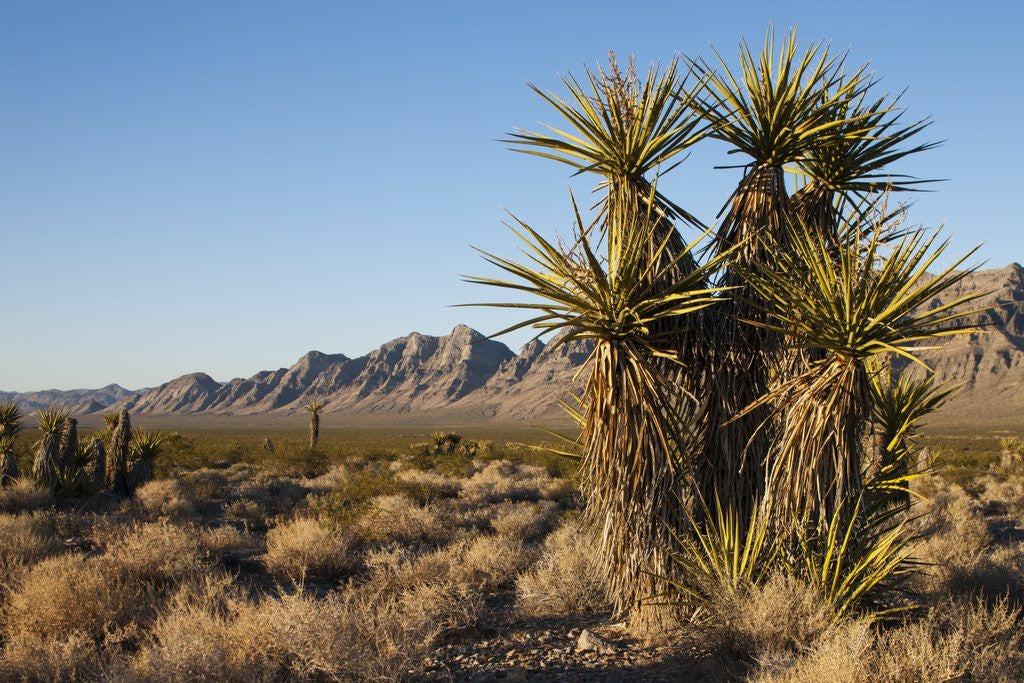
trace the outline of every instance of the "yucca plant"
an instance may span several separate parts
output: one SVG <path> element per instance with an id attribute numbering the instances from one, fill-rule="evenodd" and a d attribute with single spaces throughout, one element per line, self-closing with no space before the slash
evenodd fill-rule
<path id="1" fill-rule="evenodd" d="M 891 500 L 908 507 L 911 500 L 910 482 L 924 473 L 911 471 L 918 449 L 915 439 L 922 419 L 942 405 L 959 387 L 935 383 L 933 375 L 918 379 L 905 372 L 894 379 L 890 362 L 870 373 L 871 425 L 876 432 L 873 445 L 877 450 L 877 461 L 869 464 L 873 466 L 865 485 L 866 490 L 884 500 Z"/>
<path id="2" fill-rule="evenodd" d="M 715 494 L 737 501 L 743 510 L 765 495 L 764 467 L 774 435 L 773 425 L 766 422 L 769 406 L 740 415 L 742 411 L 766 394 L 793 361 L 776 332 L 743 324 L 741 320 L 764 316 L 755 305 L 758 297 L 741 275 L 742 269 L 758 269 L 772 262 L 779 251 L 787 249 L 785 228 L 790 216 L 790 197 L 785 181 L 786 168 L 807 156 L 813 149 L 835 144 L 844 130 L 849 134 L 859 134 L 855 126 L 840 127 L 846 120 L 836 115 L 844 103 L 859 95 L 862 88 L 861 70 L 845 77 L 845 55 L 830 54 L 828 46 L 818 43 L 801 50 L 793 31 L 777 45 L 773 29 L 768 31 L 761 54 L 755 56 L 745 41 L 740 43 L 740 68 L 736 74 L 719 54 L 716 66 L 701 58 L 688 60 L 699 79 L 697 88 L 680 94 L 681 99 L 711 125 L 709 136 L 729 144 L 730 152 L 748 158 L 741 180 L 721 212 L 726 214 L 715 232 L 716 249 L 735 248 L 735 256 L 720 277 L 721 284 L 738 288 L 731 302 L 715 311 L 715 320 L 709 324 L 705 375 L 699 391 L 707 397 L 705 453 L 698 463 L 698 481 L 705 499 Z"/>
<path id="3" fill-rule="evenodd" d="M 132 428 L 129 414 L 127 408 L 122 408 L 117 417 L 116 421 L 111 428 L 110 447 L 105 464 L 105 484 L 107 489 L 116 495 L 129 496 L 131 492 L 128 481 L 128 463 L 131 452 Z"/>
<path id="4" fill-rule="evenodd" d="M 890 164 L 934 145 L 915 141 L 928 122 L 903 123 L 897 99 L 871 94 L 877 81 L 820 43 L 801 49 L 792 33 L 778 45 L 771 30 L 759 55 L 741 43 L 740 69 L 690 58 L 688 79 L 680 78 L 678 61 L 641 81 L 633 68 L 590 71 L 582 83 L 566 78 L 567 98 L 539 92 L 569 125 L 512 137 L 518 149 L 600 175 L 597 219 L 585 224 L 577 208 L 574 241 L 557 246 L 518 220 L 513 228 L 524 243 L 525 262 L 483 255 L 513 279 L 470 278 L 534 297 L 530 302 L 486 304 L 529 311 L 529 318 L 497 334 L 526 327 L 562 333 L 551 346 L 586 338 L 596 346 L 581 373 L 588 381 L 577 406 L 568 407 L 581 426 L 580 438 L 566 452 L 581 451 L 581 478 L 591 519 L 602 532 L 601 551 L 617 613 L 628 611 L 649 591 L 652 575 L 684 580 L 681 558 L 735 557 L 744 543 L 771 534 L 786 559 L 798 556 L 802 540 L 826 538 L 836 519 L 853 520 L 845 555 L 827 572 L 862 574 L 855 551 L 874 533 L 874 507 L 855 504 L 878 487 L 907 481 L 904 475 L 880 479 L 881 468 L 865 474 L 864 431 L 872 416 L 872 369 L 891 355 L 913 360 L 925 341 L 967 330 L 961 308 L 972 296 L 929 310 L 924 305 L 968 274 L 945 270 L 932 280 L 925 273 L 945 247 L 897 224 L 903 210 L 888 212 L 878 198 L 891 191 L 918 189 L 920 181 L 891 173 Z M 724 219 L 699 255 L 681 240 L 673 221 L 700 222 L 657 189 L 657 175 L 677 163 L 688 148 L 706 136 L 724 142 L 745 158 L 742 180 L 723 206 Z M 709 560 L 688 570 L 725 580 L 774 561 L 717 565 Z M 787 172 L 800 179 L 795 195 L 786 185 Z M 717 501 L 714 511 L 699 501 Z"/>
<path id="5" fill-rule="evenodd" d="M 905 521 L 896 521 L 891 512 L 862 516 L 862 500 L 858 499 L 835 510 L 827 525 L 800 536 L 801 567 L 796 570 L 817 590 L 833 609 L 837 617 L 842 618 L 860 609 L 869 608 L 874 618 L 886 618 L 913 608 L 913 605 L 893 603 L 891 599 L 902 587 L 903 579 L 918 565 L 911 558 L 913 536 L 907 528 Z"/>
<path id="6" fill-rule="evenodd" d="M 129 488 L 134 491 L 146 483 L 153 480 L 155 476 L 154 461 L 162 452 L 165 439 L 164 435 L 158 432 L 151 432 L 136 428 L 133 433 L 131 444 L 131 463 L 128 475 Z"/>
<path id="7" fill-rule="evenodd" d="M 316 450 L 319 438 L 320 416 L 320 412 L 324 406 L 323 402 L 317 399 L 312 399 L 304 406 L 304 410 L 310 414 L 309 437 L 309 446 L 310 450 Z"/>
<path id="8" fill-rule="evenodd" d="M 38 411 L 37 416 L 38 427 L 43 435 L 37 443 L 32 473 L 35 480 L 44 486 L 52 486 L 57 480 L 57 476 L 61 469 L 61 456 L 62 436 L 68 416 L 68 411 L 60 408 L 52 408 Z"/>
<path id="9" fill-rule="evenodd" d="M 672 572 L 662 579 L 672 588 L 674 600 L 695 607 L 711 602 L 724 593 L 734 594 L 762 582 L 772 572 L 779 568 L 780 550 L 772 529 L 772 519 L 765 502 L 758 502 L 744 519 L 733 507 L 730 501 L 724 504 L 716 497 L 713 511 L 701 500 L 698 514 L 687 511 L 686 524 L 678 531 L 676 540 L 679 550 L 671 554 Z"/>
<path id="10" fill-rule="evenodd" d="M 672 347 L 673 333 L 657 327 L 665 318 L 681 319 L 717 302 L 718 290 L 704 285 L 725 255 L 683 272 L 677 263 L 690 255 L 696 242 L 667 258 L 669 238 L 665 236 L 653 254 L 648 250 L 661 217 L 638 215 L 613 203 L 605 214 L 605 255 L 599 255 L 591 241 L 595 224 L 586 224 L 573 200 L 576 223 L 576 248 L 568 254 L 521 220 L 510 227 L 522 242 L 527 259 L 525 264 L 482 252 L 487 261 L 512 276 L 511 280 L 477 277 L 467 281 L 532 294 L 538 302 L 476 304 L 528 310 L 532 317 L 504 331 L 532 327 L 542 332 L 563 332 L 551 343 L 554 347 L 581 339 L 593 341 L 594 349 L 581 371 L 588 376 L 584 393 L 581 476 L 589 496 L 587 513 L 601 532 L 602 555 L 618 613 L 628 611 L 656 590 L 648 579 L 649 572 L 664 574 L 677 516 L 682 514 L 677 505 L 678 484 L 687 449 L 679 429 L 679 389 L 663 370 L 665 360 L 679 360 Z"/>
<path id="11" fill-rule="evenodd" d="M 89 449 L 89 459 L 87 470 L 90 479 L 93 485 L 99 488 L 103 488 L 106 484 L 106 479 L 107 455 L 105 446 L 99 436 L 92 437 Z"/>
<path id="12" fill-rule="evenodd" d="M 63 472 L 73 472 L 76 468 L 78 441 L 77 419 L 68 417 L 65 421 L 60 438 L 60 457 L 58 465 L 59 469 Z"/>
<path id="13" fill-rule="evenodd" d="M 971 293 L 930 309 L 925 306 L 941 292 L 957 284 L 974 271 L 973 267 L 957 271 L 970 253 L 932 277 L 926 272 L 944 252 L 947 243 L 937 244 L 921 230 L 911 232 L 897 242 L 886 244 L 893 225 L 875 224 L 866 242 L 859 237 L 866 232 L 858 217 L 842 226 L 838 249 L 830 245 L 817 231 L 801 224 L 789 225 L 790 250 L 780 252 L 775 268 L 744 270 L 744 277 L 757 294 L 767 318 L 750 322 L 782 335 L 794 347 L 820 350 L 822 355 L 797 376 L 782 383 L 749 407 L 772 406 L 772 417 L 783 416 L 780 441 L 774 444 L 766 485 L 785 523 L 827 524 L 843 505 L 863 494 L 861 474 L 863 434 L 871 412 L 870 368 L 875 359 L 893 354 L 924 366 L 916 354 L 924 348 L 921 343 L 973 330 L 964 317 L 976 311 L 964 311 L 963 306 L 987 293 Z"/>
<path id="14" fill-rule="evenodd" d="M 15 456 L 14 448 L 15 438 L 23 429 L 23 414 L 21 408 L 16 402 L 0 402 L 0 486 L 6 486 L 19 476 L 19 472 Z"/>

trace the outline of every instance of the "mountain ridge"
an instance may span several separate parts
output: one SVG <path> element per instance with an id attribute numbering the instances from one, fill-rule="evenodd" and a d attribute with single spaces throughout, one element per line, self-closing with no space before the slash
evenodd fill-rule
<path id="1" fill-rule="evenodd" d="M 537 338 L 517 352 L 461 323 L 447 335 L 433 336 L 415 332 L 391 340 L 359 358 L 310 350 L 289 367 L 260 371 L 249 377 L 220 382 L 201 372 L 185 374 L 153 388 L 131 391 L 114 384 L 95 390 L 28 392 L 0 392 L 0 400 L 19 400 L 29 410 L 59 403 L 82 415 L 123 408 L 142 415 L 293 415 L 313 396 L 325 402 L 325 415 L 386 416 L 436 415 L 451 419 L 517 422 L 564 421 L 566 417 L 559 404 L 582 390 L 581 380 L 575 376 L 593 346 L 579 341 L 553 346 Z M 930 308 L 977 290 L 987 292 L 972 308 L 989 307 L 970 319 L 984 328 L 970 334 L 953 337 L 939 348 L 922 352 L 921 357 L 935 370 L 937 380 L 963 383 L 963 389 L 937 415 L 953 424 L 971 417 L 995 424 L 1024 423 L 1024 266 L 1014 263 L 1004 268 L 977 271 L 929 304 Z"/>

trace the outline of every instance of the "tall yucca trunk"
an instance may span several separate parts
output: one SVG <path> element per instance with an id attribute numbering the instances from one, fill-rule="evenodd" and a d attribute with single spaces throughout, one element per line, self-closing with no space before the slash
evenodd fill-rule
<path id="1" fill-rule="evenodd" d="M 75 464 L 77 452 L 78 439 L 77 422 L 76 418 L 68 418 L 65 422 L 64 428 L 61 433 L 60 450 L 61 451 L 59 465 L 60 470 L 65 473 L 71 473 L 75 468 Z"/>
<path id="2" fill-rule="evenodd" d="M 825 528 L 839 509 L 857 499 L 862 492 L 863 437 L 870 409 L 868 377 L 861 361 L 830 356 L 813 364 L 805 373 L 780 389 L 775 398 L 787 406 L 782 412 L 781 433 L 769 463 L 767 488 L 771 491 L 776 513 L 787 529 L 793 530 L 792 522 L 820 529 Z"/>
<path id="3" fill-rule="evenodd" d="M 38 444 L 32 471 L 35 480 L 45 486 L 51 486 L 57 479 L 61 454 L 61 436 L 59 431 L 45 433 Z"/>
<path id="4" fill-rule="evenodd" d="M 664 576 L 680 511 L 680 489 L 678 483 L 679 444 L 676 440 L 677 421 L 669 411 L 673 389 L 650 358 L 649 351 L 625 341 L 597 341 L 592 358 L 591 374 L 587 388 L 588 407 L 583 434 L 584 454 L 581 470 L 582 481 L 588 494 L 587 516 L 600 532 L 601 552 L 616 613 L 627 614 L 657 592 L 654 575 Z"/>
<path id="5" fill-rule="evenodd" d="M 112 432 L 110 449 L 106 461 L 106 474 L 105 479 L 106 487 L 112 492 L 118 495 L 127 496 L 131 493 L 128 482 L 128 461 L 130 453 L 132 433 L 130 419 L 127 409 L 122 409 Z"/>
<path id="6" fill-rule="evenodd" d="M 309 431 L 309 446 L 311 450 L 316 450 L 319 438 L 320 420 L 318 412 L 311 412 Z"/>
<path id="7" fill-rule="evenodd" d="M 783 361 L 783 339 L 779 334 L 748 324 L 764 318 L 756 292 L 745 283 L 742 270 L 770 267 L 775 250 L 784 248 L 783 230 L 788 204 L 782 169 L 771 166 L 755 166 L 744 177 L 733 196 L 729 211 L 717 233 L 718 250 L 735 249 L 721 284 L 733 288 L 724 304 L 706 311 L 709 342 L 703 364 L 702 394 L 707 400 L 704 420 L 706 431 L 703 455 L 698 462 L 696 476 L 700 494 L 708 505 L 716 496 L 733 503 L 742 520 L 750 517 L 754 503 L 764 497 L 765 469 L 774 429 L 767 421 L 771 411 L 765 406 L 749 412 L 745 410 L 768 393 Z"/>
<path id="8" fill-rule="evenodd" d="M 3 450 L 0 454 L 0 486 L 8 486 L 20 475 L 13 450 Z"/>
<path id="9" fill-rule="evenodd" d="M 106 449 L 101 439 L 97 437 L 93 437 L 91 445 L 92 459 L 90 463 L 90 478 L 95 485 L 102 487 L 106 485 Z"/>

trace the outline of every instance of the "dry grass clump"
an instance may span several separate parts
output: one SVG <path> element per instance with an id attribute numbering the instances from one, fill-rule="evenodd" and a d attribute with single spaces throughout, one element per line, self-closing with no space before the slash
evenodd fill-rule
<path id="1" fill-rule="evenodd" d="M 552 501 L 540 501 L 536 503 L 525 502 L 507 503 L 500 505 L 491 522 L 492 529 L 500 535 L 513 536 L 526 541 L 534 541 L 548 532 L 558 517 L 558 505 Z"/>
<path id="2" fill-rule="evenodd" d="M 307 577 L 328 581 L 335 579 L 350 571 L 356 564 L 353 549 L 354 540 L 351 532 L 334 528 L 315 518 L 302 517 L 274 527 L 266 534 L 266 552 L 262 559 L 269 572 L 276 576 L 294 581 Z"/>
<path id="3" fill-rule="evenodd" d="M 133 678 L 152 681 L 215 680 L 273 681 L 284 680 L 389 680 L 408 677 L 419 666 L 440 635 L 474 624 L 480 611 L 480 601 L 449 584 L 422 586 L 397 594 L 378 591 L 374 586 L 332 592 L 321 601 L 299 592 L 253 602 L 243 599 L 229 585 L 212 583 L 199 590 L 189 589 L 176 596 L 154 626 L 151 639 L 133 665 Z"/>
<path id="4" fill-rule="evenodd" d="M 53 497 L 50 491 L 40 486 L 29 478 L 18 478 L 10 487 L 0 488 L 0 512 L 11 514 L 40 510 L 53 504 Z"/>
<path id="5" fill-rule="evenodd" d="M 790 576 L 775 574 L 762 584 L 749 586 L 735 594 L 724 590 L 710 606 L 700 629 L 716 640 L 719 647 L 745 661 L 760 660 L 788 661 L 797 655 L 804 646 L 829 634 L 836 624 L 835 613 L 812 587 Z"/>
<path id="6" fill-rule="evenodd" d="M 455 531 L 452 525 L 438 515 L 437 509 L 431 505 L 421 505 L 404 495 L 390 495 L 378 497 L 369 502 L 368 508 L 356 525 L 356 531 L 360 538 L 366 541 L 395 541 L 405 543 L 418 543 L 422 542 L 438 544 L 450 541 Z"/>
<path id="7" fill-rule="evenodd" d="M 277 478 L 261 476 L 249 481 L 244 482 L 238 486 L 238 495 L 242 498 L 257 504 L 263 511 L 265 517 L 282 514 L 287 514 L 303 501 L 310 492 L 310 489 L 291 478 Z"/>
<path id="8" fill-rule="evenodd" d="M 908 681 L 1012 681 L 1024 678 L 1024 655 L 1020 625 L 1020 610 L 1003 600 L 989 607 L 977 600 L 967 600 L 936 608 L 925 618 L 897 628 L 881 629 L 864 620 L 848 622 L 809 643 L 803 656 L 786 658 L 770 655 L 762 658 L 761 666 L 750 678 L 766 683 L 807 683 L 819 681 L 863 681 L 901 683 Z"/>
<path id="9" fill-rule="evenodd" d="M 572 484 L 566 480 L 551 477 L 543 467 L 522 464 L 504 460 L 494 460 L 478 466 L 476 470 L 468 479 L 463 481 L 461 496 L 474 501 L 494 503 L 506 500 L 515 501 L 537 501 L 543 499 L 561 501 L 573 497 L 574 491 Z"/>
<path id="10" fill-rule="evenodd" d="M 18 515 L 0 514 L 0 591 L 5 592 L 18 580 L 27 568 L 43 559 L 59 553 L 63 550 L 63 545 L 56 535 L 52 520 L 39 513 L 32 514 L 25 513 Z"/>
<path id="11" fill-rule="evenodd" d="M 205 555 L 200 545 L 196 530 L 182 527 L 163 521 L 132 526 L 124 535 L 109 545 L 103 559 L 108 566 L 128 581 L 150 584 L 164 584 L 177 581 L 200 572 L 205 564 Z"/>
<path id="12" fill-rule="evenodd" d="M 606 594 L 606 588 L 597 558 L 590 550 L 593 546 L 593 535 L 587 531 L 578 518 L 567 519 L 545 539 L 536 564 L 528 571 L 520 575 L 516 581 L 516 606 L 522 613 L 533 616 L 555 616 L 581 614 L 605 611 L 610 608 Z"/>
<path id="13" fill-rule="evenodd" d="M 234 559 L 252 554 L 262 546 L 252 534 L 240 530 L 230 525 L 211 528 L 202 529 L 198 541 L 203 550 L 211 557 L 223 559 Z"/>
<path id="14" fill-rule="evenodd" d="M 259 503 L 250 499 L 242 498 L 231 502 L 224 506 L 223 511 L 223 515 L 227 519 L 242 523 L 248 527 L 252 527 L 261 528 L 266 526 L 271 515 L 267 509 Z"/>
<path id="15" fill-rule="evenodd" d="M 175 479 L 158 479 L 149 482 L 138 488 L 134 494 L 135 500 L 148 512 L 158 515 L 164 515 L 174 517 L 185 517 L 195 513 L 195 500 L 185 492 L 179 480 Z"/>
<path id="16" fill-rule="evenodd" d="M 932 565 L 928 588 L 939 591 L 949 591 L 960 581 L 959 577 L 970 574 L 982 559 L 992 540 L 979 505 L 960 486 L 952 485 L 948 490 L 936 493 L 930 501 L 926 516 L 922 519 L 924 540 L 916 548 L 915 557 Z"/>
<path id="17" fill-rule="evenodd" d="M 458 480 L 434 472 L 415 469 L 401 469 L 396 472 L 396 477 L 407 486 L 415 487 L 431 494 L 436 498 L 450 498 L 458 495 L 462 487 L 462 483 Z M 399 464 L 402 461 L 394 461 Z"/>
<path id="18" fill-rule="evenodd" d="M 477 535 L 458 540 L 443 548 L 421 553 L 408 548 L 392 547 L 370 551 L 365 560 L 370 572 L 368 584 L 393 592 L 400 592 L 446 580 L 465 592 L 490 593 L 512 585 L 516 576 L 536 560 L 536 550 L 515 538 L 495 535 Z"/>
<path id="19" fill-rule="evenodd" d="M 142 613 L 152 605 L 140 584 L 122 580 L 103 558 L 87 558 L 75 553 L 45 559 L 30 569 L 9 596 L 3 608 L 4 661 L 16 670 L 31 671 L 33 660 L 46 659 L 63 652 L 64 665 L 76 670 L 98 660 L 101 645 L 106 640 L 116 640 L 118 632 L 144 617 Z"/>

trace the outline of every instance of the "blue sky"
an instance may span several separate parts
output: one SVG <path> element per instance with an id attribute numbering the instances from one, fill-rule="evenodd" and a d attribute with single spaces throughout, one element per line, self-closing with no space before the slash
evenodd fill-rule
<path id="1" fill-rule="evenodd" d="M 1024 259 L 1019 210 L 1022 89 L 1018 34 L 1024 15 L 1018 3 L 898 2 L 867 11 L 862 3 L 722 3 L 520 2 L 345 3 L 341 2 L 50 2 L 35 0 L 0 5 L 0 86 L 5 105 L 0 140 L 0 278 L 7 301 L 0 314 L 0 390 L 95 387 L 114 381 L 135 389 L 201 369 L 222 380 L 288 364 L 310 348 L 356 356 L 411 330 L 443 335 L 459 321 L 492 333 L 511 319 L 497 312 L 448 306 L 492 296 L 460 281 L 458 274 L 487 272 L 468 244 L 507 254 L 515 247 L 500 222 L 507 208 L 551 234 L 569 227 L 567 168 L 514 153 L 495 141 L 511 130 L 558 122 L 525 83 L 558 90 L 559 75 L 603 60 L 609 50 L 636 55 L 641 66 L 679 53 L 710 55 L 711 44 L 732 59 L 740 36 L 758 44 L 772 21 L 780 31 L 796 25 L 803 42 L 825 38 L 858 63 L 870 61 L 888 91 L 909 88 L 903 101 L 912 117 L 935 117 L 926 137 L 949 142 L 901 166 L 899 171 L 949 180 L 916 200 L 913 221 L 945 225 L 957 252 L 984 241 L 979 257 L 995 268 Z M 663 184 L 664 190 L 710 222 L 737 180 L 737 172 L 712 168 L 734 160 L 707 143 Z M 506 339 L 514 347 L 529 335 Z"/>

